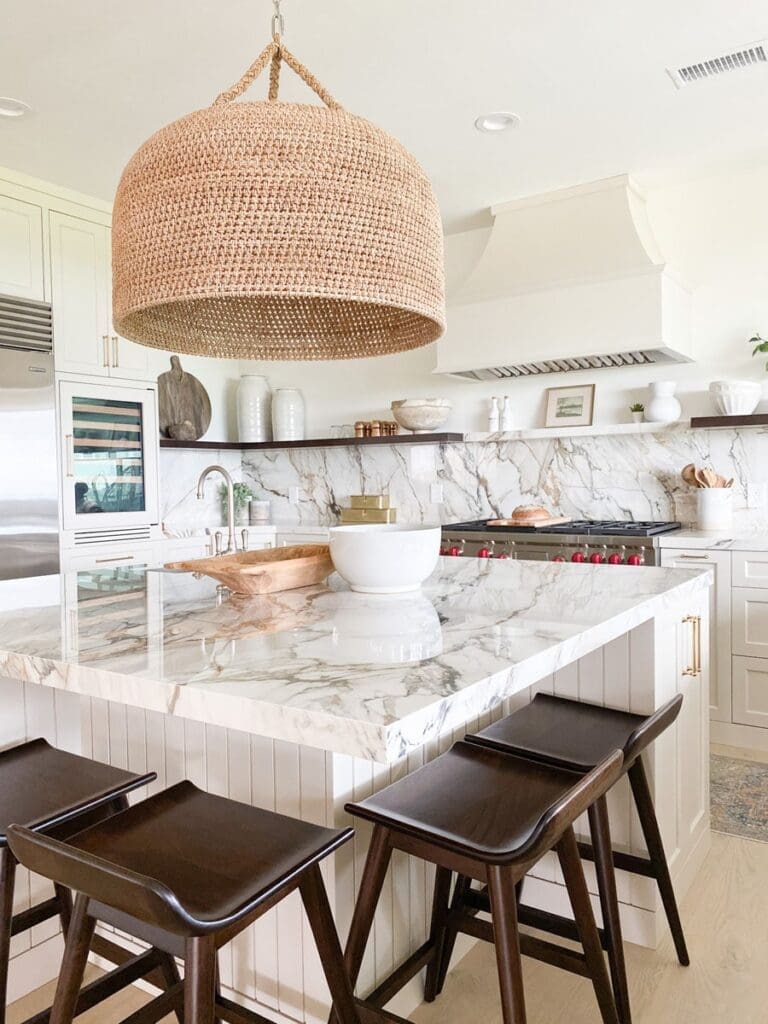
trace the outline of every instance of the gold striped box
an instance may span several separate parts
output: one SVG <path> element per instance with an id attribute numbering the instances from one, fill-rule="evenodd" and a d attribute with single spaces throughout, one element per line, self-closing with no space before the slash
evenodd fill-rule
<path id="1" fill-rule="evenodd" d="M 371 509 L 359 508 L 343 508 L 341 511 L 341 521 L 342 525 L 366 524 L 380 524 L 395 523 L 397 514 L 396 509 L 384 508 L 375 508 Z"/>
<path id="2" fill-rule="evenodd" d="M 376 495 L 350 495 L 350 505 L 352 509 L 358 509 L 381 510 L 389 508 L 389 496 L 384 494 Z"/>

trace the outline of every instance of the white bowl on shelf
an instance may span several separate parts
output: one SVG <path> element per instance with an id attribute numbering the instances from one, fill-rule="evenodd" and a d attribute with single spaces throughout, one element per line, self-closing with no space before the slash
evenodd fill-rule
<path id="1" fill-rule="evenodd" d="M 384 594 L 403 593 L 417 590 L 435 569 L 439 557 L 441 530 L 439 526 L 398 524 L 350 525 L 334 527 L 330 530 L 330 553 L 335 569 L 355 592 Z"/>
<path id="2" fill-rule="evenodd" d="M 391 411 L 398 424 L 416 434 L 429 433 L 433 432 L 445 423 L 450 415 L 452 404 L 448 399 L 408 399 L 391 402 Z"/>
<path id="3" fill-rule="evenodd" d="M 716 408 L 723 416 L 743 416 L 750 415 L 754 412 L 762 397 L 762 387 L 760 383 L 753 381 L 740 381 L 715 381 L 710 384 L 709 390 Z"/>

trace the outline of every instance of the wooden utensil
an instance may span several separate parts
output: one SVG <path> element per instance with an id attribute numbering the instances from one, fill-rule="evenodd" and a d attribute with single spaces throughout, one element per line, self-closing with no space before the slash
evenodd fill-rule
<path id="1" fill-rule="evenodd" d="M 708 468 L 703 468 L 699 473 L 700 478 L 703 482 L 703 486 L 710 488 L 715 488 L 719 486 L 718 482 L 719 476 L 712 470 Z"/>
<path id="2" fill-rule="evenodd" d="M 698 487 L 700 486 L 696 478 L 696 466 L 692 463 L 685 466 L 681 471 L 681 476 L 684 482 L 690 486 L 694 487 Z"/>
<path id="3" fill-rule="evenodd" d="M 307 544 L 239 553 L 214 557 L 167 563 L 165 568 L 199 573 L 215 579 L 234 593 L 248 595 L 259 595 L 314 585 L 326 579 L 334 570 L 328 544 Z"/>

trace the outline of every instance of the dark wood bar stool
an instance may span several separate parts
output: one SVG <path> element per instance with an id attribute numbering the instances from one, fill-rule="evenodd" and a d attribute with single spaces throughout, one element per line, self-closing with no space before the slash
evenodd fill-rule
<path id="1" fill-rule="evenodd" d="M 625 772 L 628 776 L 642 831 L 649 854 L 647 858 L 614 851 L 613 860 L 616 868 L 654 879 L 658 887 L 673 938 L 680 965 L 689 966 L 690 960 L 650 789 L 641 754 L 662 733 L 673 724 L 679 714 L 683 697 L 678 695 L 653 714 L 645 716 L 538 693 L 530 704 L 479 733 L 465 737 L 468 742 L 582 773 L 590 772 L 613 748 L 623 750 Z M 594 814 L 590 819 L 592 843 L 579 843 L 579 851 L 584 858 L 593 859 L 597 840 Z"/>
<path id="2" fill-rule="evenodd" d="M 372 1010 L 378 1009 L 427 962 L 434 972 L 440 968 L 447 923 L 445 912 L 452 873 L 487 884 L 492 922 L 467 916 L 461 929 L 495 944 L 504 1024 L 526 1024 L 521 953 L 591 978 L 604 1024 L 617 1024 L 616 1008 L 573 831 L 573 822 L 616 782 L 622 771 L 622 755 L 617 749 L 586 776 L 461 742 L 429 764 L 359 804 L 347 805 L 348 812 L 373 822 L 374 830 L 344 957 L 353 985 L 357 980 L 379 897 L 393 850 L 398 849 L 437 866 L 436 893 L 429 944 L 376 989 L 363 1004 Z M 519 932 L 517 911 L 518 889 L 528 870 L 550 850 L 555 850 L 564 874 L 582 946 L 581 952 Z"/>
<path id="3" fill-rule="evenodd" d="M 300 892 L 336 1008 L 342 1024 L 360 1024 L 318 863 L 351 838 L 353 829 L 332 830 L 203 792 L 185 781 L 77 835 L 65 843 L 15 825 L 9 829 L 9 844 L 21 864 L 77 892 L 50 1024 L 71 1024 L 96 921 L 105 921 L 185 961 L 185 978 L 128 1018 L 132 1024 L 152 1024 L 182 1005 L 184 1024 L 213 1024 L 214 1019 L 240 1024 L 268 1024 L 264 1018 L 220 995 L 217 982 L 216 951 L 297 888 Z"/>
<path id="4" fill-rule="evenodd" d="M 14 915 L 13 906 L 17 860 L 9 847 L 7 837 L 11 823 L 25 823 L 31 833 L 65 838 L 128 807 L 126 794 L 154 780 L 155 773 L 138 775 L 54 748 L 43 739 L 35 739 L 0 752 L 0 1024 L 5 1022 L 10 946 L 12 937 L 58 915 L 66 937 L 72 913 L 72 898 L 68 887 L 56 882 L 53 897 Z M 139 958 L 104 938 L 96 937 L 94 952 L 121 966 L 82 991 L 79 1003 L 81 1010 L 91 1007 L 137 979 L 159 971 L 154 980 L 161 984 L 169 982 L 169 971 L 176 969 L 170 958 L 152 953 Z M 50 1010 L 31 1018 L 37 1024 L 48 1021 Z"/>

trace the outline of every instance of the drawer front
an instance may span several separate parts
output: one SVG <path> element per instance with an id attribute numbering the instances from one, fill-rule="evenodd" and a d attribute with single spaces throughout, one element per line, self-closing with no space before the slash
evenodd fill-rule
<path id="1" fill-rule="evenodd" d="M 154 550 L 151 546 L 145 548 L 121 549 L 93 551 L 86 553 L 67 551 L 62 551 L 62 571 L 67 572 L 137 566 L 149 564 L 153 564 L 157 561 Z"/>
<path id="2" fill-rule="evenodd" d="M 768 658 L 768 590 L 734 587 L 733 592 L 732 649 L 734 654 L 750 657 Z"/>
<path id="3" fill-rule="evenodd" d="M 738 724 L 768 728 L 768 658 L 763 659 L 734 656 L 733 661 L 733 721 Z"/>
<path id="4" fill-rule="evenodd" d="M 733 552 L 733 586 L 740 587 L 762 589 L 768 590 L 768 551 L 760 552 Z"/>

